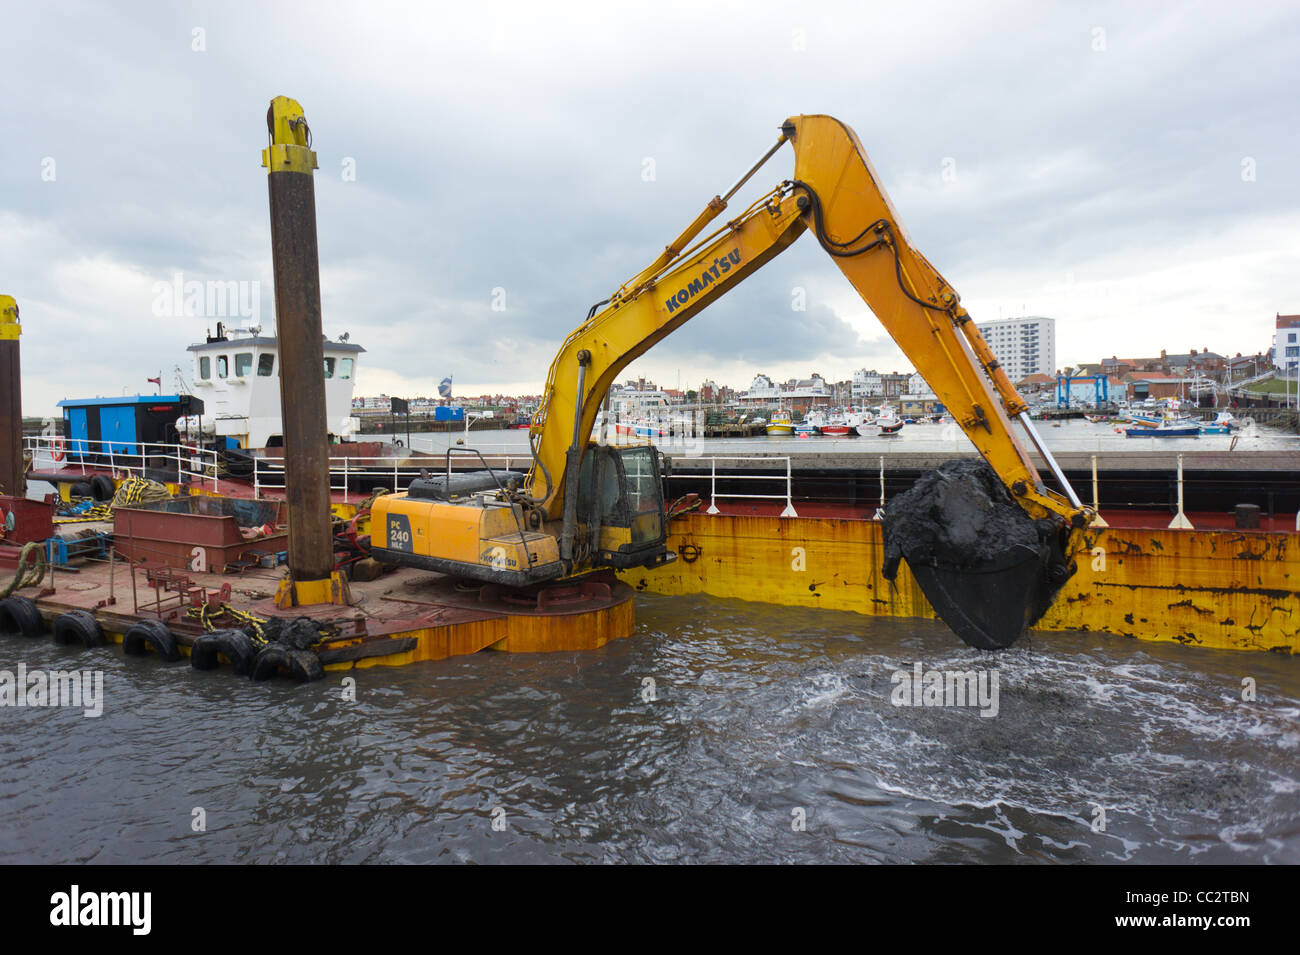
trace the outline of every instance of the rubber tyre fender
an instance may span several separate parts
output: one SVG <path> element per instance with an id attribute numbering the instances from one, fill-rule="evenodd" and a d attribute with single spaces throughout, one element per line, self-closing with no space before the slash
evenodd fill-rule
<path id="1" fill-rule="evenodd" d="M 82 610 L 75 610 L 64 613 L 55 619 L 52 629 L 52 634 L 56 643 L 65 644 L 80 643 L 87 648 L 102 646 L 105 642 L 105 635 L 100 624 L 90 612 Z"/>
<path id="2" fill-rule="evenodd" d="M 176 639 L 170 630 L 159 621 L 143 620 L 138 622 L 125 632 L 123 643 L 124 654 L 135 656 L 145 655 L 150 645 L 166 662 L 175 662 L 181 658 Z"/>
<path id="3" fill-rule="evenodd" d="M 69 490 L 69 498 L 74 501 L 78 499 L 93 498 L 94 494 L 91 484 L 86 482 L 79 481 L 73 483 Z"/>
<path id="4" fill-rule="evenodd" d="M 197 638 L 191 648 L 191 666 L 197 670 L 212 670 L 219 666 L 218 654 L 223 655 L 232 662 L 235 672 L 241 675 L 249 675 L 258 652 L 246 633 L 237 629 L 225 629 L 206 633 Z"/>
<path id="5" fill-rule="evenodd" d="M 278 644 L 269 644 L 257 654 L 250 675 L 253 680 L 261 681 L 277 676 L 282 667 L 287 670 L 289 677 L 300 684 L 324 678 L 324 670 L 317 655 L 311 651 L 294 649 Z"/>
<path id="6" fill-rule="evenodd" d="M 111 501 L 115 493 L 115 487 L 113 481 L 106 476 L 97 474 L 92 477 L 90 481 L 90 485 L 94 498 L 98 501 L 102 502 Z"/>
<path id="7" fill-rule="evenodd" d="M 43 619 L 34 602 L 29 598 L 22 596 L 11 596 L 0 601 L 0 634 L 20 635 L 31 638 L 40 637 L 44 631 Z"/>

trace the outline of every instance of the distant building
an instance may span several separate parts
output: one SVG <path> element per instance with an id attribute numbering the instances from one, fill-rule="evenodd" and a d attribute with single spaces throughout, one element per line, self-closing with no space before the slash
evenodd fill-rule
<path id="1" fill-rule="evenodd" d="M 783 406 L 796 413 L 803 413 L 816 407 L 830 407 L 834 399 L 834 387 L 818 374 L 814 374 L 808 379 L 792 379 L 781 385 L 775 384 L 767 375 L 759 373 L 755 378 L 746 392 L 736 396 L 737 403 L 745 407 L 766 407 Z"/>
<path id="2" fill-rule="evenodd" d="M 766 374 L 758 373 L 754 379 L 748 389 L 737 396 L 738 402 L 742 405 L 751 407 L 775 405 L 780 403 L 783 394 L 782 389 L 778 386 Z"/>
<path id="3" fill-rule="evenodd" d="M 1229 379 L 1234 382 L 1256 377 L 1269 371 L 1272 366 L 1273 357 L 1271 351 L 1267 353 L 1261 353 L 1249 356 L 1238 355 L 1228 360 Z"/>
<path id="4" fill-rule="evenodd" d="M 931 414 L 939 407 L 938 397 L 928 391 L 924 394 L 905 394 L 900 396 L 898 402 L 900 414 L 904 415 Z"/>
<path id="5" fill-rule="evenodd" d="M 808 379 L 794 380 L 784 396 L 792 411 L 802 414 L 814 408 L 831 406 L 834 398 L 834 388 L 821 376 L 815 373 Z"/>
<path id="6" fill-rule="evenodd" d="M 1126 397 L 1130 400 L 1142 401 L 1148 398 L 1158 399 L 1179 397 L 1184 394 L 1186 385 L 1182 376 L 1159 372 L 1134 372 L 1125 376 Z"/>
<path id="7" fill-rule="evenodd" d="M 1055 318 L 1029 316 L 981 323 L 978 328 L 1011 381 L 1018 381 L 1031 374 L 1051 374 L 1056 370 Z"/>
<path id="8" fill-rule="evenodd" d="M 1281 315 L 1279 312 L 1276 316 L 1276 328 L 1273 340 L 1273 363 L 1275 368 L 1291 372 L 1300 366 L 1300 315 Z"/>
<path id="9" fill-rule="evenodd" d="M 872 398 L 878 398 L 883 396 L 883 387 L 880 373 L 874 370 L 860 369 L 853 373 L 851 388 L 851 399 L 853 404 L 861 404 Z"/>
<path id="10" fill-rule="evenodd" d="M 898 399 L 907 392 L 911 375 L 896 372 L 881 375 L 882 391 L 882 396 L 887 399 Z"/>
<path id="11" fill-rule="evenodd" d="M 649 410 L 663 407 L 669 404 L 669 395 L 664 391 L 657 388 L 653 382 L 641 378 L 634 381 L 629 379 L 623 386 L 616 385 L 610 389 L 610 407 L 617 415 L 633 415 L 644 414 Z"/>
<path id="12" fill-rule="evenodd" d="M 1188 353 L 1170 355 L 1166 356 L 1166 364 L 1170 371 L 1189 375 L 1193 373 L 1210 374 L 1220 373 L 1226 368 L 1227 360 L 1224 356 L 1211 352 L 1203 348 L 1199 353 L 1194 349 Z"/>
<path id="13" fill-rule="evenodd" d="M 1022 394 L 1030 394 L 1050 390 L 1055 387 L 1055 377 L 1041 372 L 1028 375 L 1016 382 L 1016 388 Z"/>
<path id="14" fill-rule="evenodd" d="M 1147 371 L 1167 371 L 1166 357 L 1163 351 L 1158 358 L 1129 358 L 1121 359 L 1113 356 L 1102 360 L 1101 365 L 1102 373 L 1112 376 L 1121 376 L 1132 372 Z"/>

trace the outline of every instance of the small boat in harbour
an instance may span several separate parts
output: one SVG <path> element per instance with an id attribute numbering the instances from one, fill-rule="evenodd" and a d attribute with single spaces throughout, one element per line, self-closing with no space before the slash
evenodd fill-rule
<path id="1" fill-rule="evenodd" d="M 794 434 L 794 425 L 789 413 L 782 411 L 774 414 L 771 420 L 766 426 L 766 433 L 769 435 L 782 436 L 790 436 Z"/>
<path id="2" fill-rule="evenodd" d="M 1194 422 L 1185 422 L 1173 420 L 1165 420 L 1156 425 L 1150 425 L 1142 424 L 1124 429 L 1125 437 L 1198 437 L 1202 432 L 1201 426 Z"/>
<path id="3" fill-rule="evenodd" d="M 833 415 L 821 429 L 821 433 L 826 436 L 837 437 L 847 437 L 856 436 L 856 422 L 850 423 L 851 414 L 842 412 Z"/>
<path id="4" fill-rule="evenodd" d="M 854 426 L 854 430 L 861 436 L 872 436 L 879 433 L 875 423 L 875 417 L 869 410 L 864 410 L 859 417 L 856 424 Z"/>
<path id="5" fill-rule="evenodd" d="M 794 429 L 795 434 L 801 437 L 807 437 L 820 435 L 825 424 L 825 418 L 820 412 L 812 411 L 805 415 L 803 419 Z"/>
<path id="6" fill-rule="evenodd" d="M 1238 421 L 1229 411 L 1221 411 L 1212 422 L 1200 426 L 1200 433 L 1205 434 L 1231 434 L 1239 425 Z"/>
<path id="7" fill-rule="evenodd" d="M 899 433 L 905 423 L 893 408 L 885 404 L 880 410 L 880 414 L 876 419 L 875 423 L 881 435 L 891 435 Z"/>

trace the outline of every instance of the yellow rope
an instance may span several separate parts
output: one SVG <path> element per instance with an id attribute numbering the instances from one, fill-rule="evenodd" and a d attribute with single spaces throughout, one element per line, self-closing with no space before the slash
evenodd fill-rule
<path id="1" fill-rule="evenodd" d="M 199 620 L 205 632 L 210 632 L 218 629 L 211 620 L 224 614 L 244 625 L 251 627 L 255 631 L 250 637 L 256 645 L 265 645 L 267 641 L 264 635 L 264 626 L 268 621 L 252 614 L 238 610 L 227 603 L 223 603 L 214 610 L 206 602 L 200 606 L 187 608 L 186 615 Z"/>
<path id="2" fill-rule="evenodd" d="M 168 499 L 171 497 L 165 486 L 158 482 L 136 476 L 132 476 L 125 479 L 117 489 L 112 500 L 98 504 L 78 514 L 54 517 L 54 523 L 59 524 L 106 521 L 112 519 L 114 508 Z"/>
<path id="3" fill-rule="evenodd" d="M 25 544 L 21 550 L 15 574 L 11 582 L 0 591 L 0 599 L 7 597 L 16 591 L 25 587 L 38 585 L 43 579 L 46 568 L 45 543 L 34 541 Z M 30 568 L 25 567 L 31 554 L 35 554 L 34 562 Z"/>

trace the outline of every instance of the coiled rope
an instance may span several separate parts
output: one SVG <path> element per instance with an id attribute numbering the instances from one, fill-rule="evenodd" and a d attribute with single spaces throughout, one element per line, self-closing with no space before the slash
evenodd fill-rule
<path id="1" fill-rule="evenodd" d="M 46 567 L 45 543 L 34 541 L 24 545 L 20 553 L 17 567 L 13 579 L 0 592 L 0 599 L 7 597 L 16 591 L 25 587 L 38 585 L 44 578 Z M 25 566 L 34 554 L 34 563 L 29 567 Z"/>

